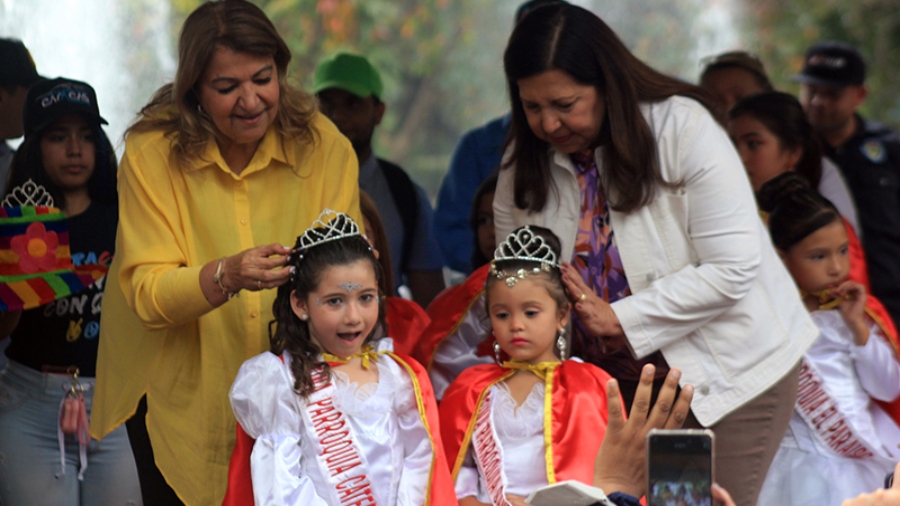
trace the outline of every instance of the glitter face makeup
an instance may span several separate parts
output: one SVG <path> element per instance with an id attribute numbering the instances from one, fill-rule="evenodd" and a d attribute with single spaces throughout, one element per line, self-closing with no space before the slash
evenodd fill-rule
<path id="1" fill-rule="evenodd" d="M 347 282 L 345 283 L 339 283 L 337 286 L 346 290 L 350 292 L 352 292 L 360 288 L 362 288 L 363 285 L 357 283 L 351 282 Z"/>

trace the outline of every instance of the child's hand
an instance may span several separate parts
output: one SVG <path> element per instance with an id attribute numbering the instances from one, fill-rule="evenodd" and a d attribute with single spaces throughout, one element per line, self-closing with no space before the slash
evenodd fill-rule
<path id="1" fill-rule="evenodd" d="M 513 506 L 529 506 L 524 497 L 519 496 L 511 494 L 507 494 L 506 497 L 507 501 Z"/>
<path id="2" fill-rule="evenodd" d="M 711 488 L 712 497 L 716 502 L 717 505 L 726 506 L 735 506 L 735 502 L 727 491 L 723 488 L 717 484 L 713 484 Z"/>
<path id="3" fill-rule="evenodd" d="M 886 490 L 879 489 L 871 493 L 865 493 L 860 495 L 854 499 L 848 499 L 842 502 L 842 506 L 896 506 L 900 505 L 900 480 L 895 480 L 891 488 Z M 900 475 L 900 462 L 895 467 L 894 471 L 895 475 Z"/>
<path id="4" fill-rule="evenodd" d="M 842 283 L 831 291 L 831 295 L 842 300 L 838 307 L 846 325 L 851 329 L 854 337 L 855 345 L 862 346 L 867 343 L 869 336 L 869 329 L 865 320 L 865 311 L 866 294 L 864 286 L 854 281 L 847 280 Z"/>

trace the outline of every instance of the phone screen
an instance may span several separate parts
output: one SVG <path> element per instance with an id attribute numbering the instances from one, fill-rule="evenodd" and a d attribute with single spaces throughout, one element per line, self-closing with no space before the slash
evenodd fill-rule
<path id="1" fill-rule="evenodd" d="M 653 431 L 648 436 L 648 506 L 712 506 L 711 487 L 713 481 L 713 436 L 711 431 L 699 430 L 681 430 L 677 431 Z"/>

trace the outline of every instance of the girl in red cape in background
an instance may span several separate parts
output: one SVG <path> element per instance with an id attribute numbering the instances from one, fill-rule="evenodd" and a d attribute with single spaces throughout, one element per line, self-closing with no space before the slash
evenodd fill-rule
<path id="1" fill-rule="evenodd" d="M 461 372 L 470 366 L 493 362 L 490 335 L 490 323 L 487 317 L 483 297 L 484 287 L 493 253 L 496 246 L 494 230 L 492 205 L 498 177 L 494 174 L 485 180 L 476 191 L 470 215 L 470 226 L 475 237 L 477 246 L 473 252 L 471 262 L 473 272 L 464 282 L 447 288 L 438 295 L 426 309 L 431 321 L 424 331 L 412 355 L 427 367 L 438 399 L 442 397 L 444 391 Z"/>
<path id="2" fill-rule="evenodd" d="M 384 274 L 380 288 L 386 299 L 386 314 L 385 321 L 387 329 L 382 335 L 389 335 L 393 342 L 393 348 L 395 352 L 412 356 L 421 362 L 420 358 L 414 354 L 423 331 L 429 326 L 431 320 L 427 313 L 415 302 L 399 296 L 394 296 L 392 265 L 387 236 L 375 203 L 366 193 L 360 191 L 360 210 L 363 217 L 366 233 L 366 238 L 372 247 Z"/>

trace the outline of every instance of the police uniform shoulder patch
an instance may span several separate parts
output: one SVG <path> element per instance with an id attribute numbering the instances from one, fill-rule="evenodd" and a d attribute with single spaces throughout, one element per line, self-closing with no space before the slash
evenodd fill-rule
<path id="1" fill-rule="evenodd" d="M 869 140 L 862 144 L 860 148 L 862 152 L 868 159 L 874 163 L 881 163 L 885 161 L 887 153 L 885 147 L 881 141 L 876 139 Z"/>

